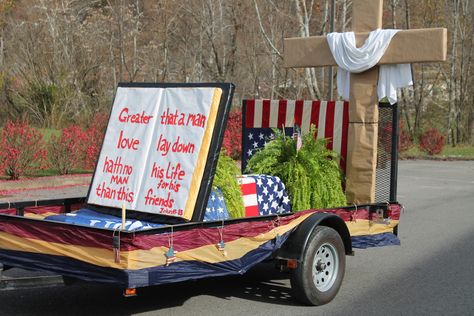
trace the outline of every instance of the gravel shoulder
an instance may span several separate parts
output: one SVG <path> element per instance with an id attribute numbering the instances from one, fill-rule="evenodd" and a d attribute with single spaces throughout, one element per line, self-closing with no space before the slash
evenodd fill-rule
<path id="1" fill-rule="evenodd" d="M 78 174 L 76 175 L 55 176 L 26 179 L 22 179 L 14 181 L 4 180 L 0 180 L 0 202 L 13 202 L 33 200 L 42 200 L 47 199 L 85 196 L 91 181 L 91 174 Z"/>

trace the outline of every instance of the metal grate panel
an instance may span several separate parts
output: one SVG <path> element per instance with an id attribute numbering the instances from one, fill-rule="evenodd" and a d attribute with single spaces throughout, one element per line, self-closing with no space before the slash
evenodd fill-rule
<path id="1" fill-rule="evenodd" d="M 378 145 L 377 159 L 375 201 L 380 202 L 396 201 L 396 197 L 398 150 L 398 112 L 397 105 L 391 105 L 387 103 L 380 103 L 379 108 Z"/>

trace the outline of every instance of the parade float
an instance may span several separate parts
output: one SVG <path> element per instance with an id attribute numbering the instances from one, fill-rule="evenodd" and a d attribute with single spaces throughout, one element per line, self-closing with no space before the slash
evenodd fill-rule
<path id="1" fill-rule="evenodd" d="M 347 206 L 343 205 L 329 209 L 310 209 L 293 212 L 285 187 L 278 177 L 269 175 L 246 175 L 239 177 L 245 208 L 243 217 L 230 218 L 222 191 L 212 186 L 234 87 L 230 84 L 121 84 L 118 88 L 101 151 L 87 197 L 71 199 L 0 204 L 0 262 L 5 266 L 53 272 L 71 279 L 115 284 L 129 290 L 147 286 L 207 277 L 242 274 L 264 260 L 274 259 L 280 267 L 292 270 L 292 282 L 297 298 L 309 304 L 322 304 L 333 298 L 342 282 L 345 265 L 345 255 L 352 254 L 353 242 L 363 247 L 396 244 L 398 240 L 393 233 L 398 223 L 400 206 L 397 202 Z M 256 129 L 243 131 L 246 137 Z"/>
<path id="2" fill-rule="evenodd" d="M 243 169 L 279 171 L 279 176 L 293 174 L 287 191 L 283 182 L 276 175 L 246 174 L 238 178 L 244 206 L 241 216 L 227 204 L 221 188 L 212 187 L 234 89 L 230 83 L 185 84 L 157 83 L 123 83 L 118 86 L 102 148 L 87 196 L 78 198 L 6 203 L 0 204 L 0 263 L 4 269 L 15 267 L 56 273 L 66 279 L 108 283 L 122 287 L 128 295 L 142 287 L 202 278 L 242 274 L 264 260 L 274 260 L 281 271 L 289 271 L 294 297 L 306 304 L 321 305 L 333 299 L 341 286 L 345 269 L 345 256 L 353 254 L 354 249 L 398 244 L 397 231 L 401 207 L 396 198 L 398 113 L 396 105 L 379 105 L 377 94 L 378 64 L 393 64 L 446 59 L 446 29 L 391 32 L 381 55 L 375 48 L 377 59 L 350 73 L 350 102 L 306 100 L 245 100 L 243 106 Z M 321 199 L 318 184 L 326 182 L 323 176 L 317 179 L 305 177 L 305 170 L 318 170 L 311 163 L 308 169 L 300 167 L 310 160 L 298 156 L 299 138 L 308 133 L 327 142 L 328 154 L 324 157 L 332 167 L 337 164 L 346 175 L 343 186 L 348 203 L 322 208 L 292 209 L 292 198 L 301 205 Z M 323 37 L 288 39 L 285 44 L 285 66 L 290 67 L 333 65 L 338 59 L 332 47 L 340 45 Z M 367 32 L 381 27 L 381 1 L 354 1 L 353 44 L 367 37 Z M 296 135 L 294 152 L 286 161 L 264 162 L 269 169 L 262 168 L 261 151 L 279 146 L 270 145 L 274 127 L 280 129 L 283 135 Z M 377 135 L 379 130 L 391 131 L 390 137 Z M 280 162 L 293 171 L 278 168 Z"/>

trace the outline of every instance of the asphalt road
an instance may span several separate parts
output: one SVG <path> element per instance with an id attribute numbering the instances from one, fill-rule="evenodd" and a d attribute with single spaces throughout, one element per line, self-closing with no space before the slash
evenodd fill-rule
<path id="1" fill-rule="evenodd" d="M 292 299 L 289 282 L 285 275 L 278 274 L 268 265 L 259 266 L 244 276 L 215 278 L 156 287 L 141 290 L 138 297 L 128 299 L 121 297 L 120 290 L 111 287 L 92 285 L 78 285 L 66 287 L 0 292 L 0 315 L 7 315 L 164 315 L 394 315 L 474 315 L 474 162 L 401 161 L 399 175 L 399 201 L 405 205 L 399 231 L 401 246 L 356 251 L 356 256 L 348 257 L 345 280 L 337 297 L 329 304 L 319 307 L 302 306 Z"/>

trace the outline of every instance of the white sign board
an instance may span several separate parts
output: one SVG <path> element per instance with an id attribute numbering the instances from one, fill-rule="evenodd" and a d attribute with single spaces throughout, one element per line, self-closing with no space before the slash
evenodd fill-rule
<path id="1" fill-rule="evenodd" d="M 180 217 L 188 220 L 192 217 L 204 170 L 222 93 L 221 88 L 211 87 L 118 87 L 103 145 L 97 165 L 87 203 L 118 208 L 125 207 L 129 210 Z"/>

